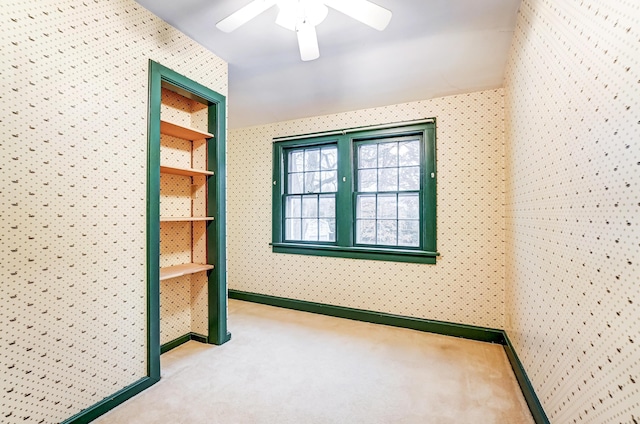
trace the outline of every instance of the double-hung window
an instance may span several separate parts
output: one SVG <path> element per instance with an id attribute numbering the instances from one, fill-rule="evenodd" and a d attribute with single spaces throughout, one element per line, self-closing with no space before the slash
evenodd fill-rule
<path id="1" fill-rule="evenodd" d="M 273 235 L 272 246 L 273 252 L 426 263 L 435 263 L 436 255 L 435 124 L 431 120 L 422 122 L 382 128 L 362 128 L 322 134 L 274 139 L 273 220 Z"/>

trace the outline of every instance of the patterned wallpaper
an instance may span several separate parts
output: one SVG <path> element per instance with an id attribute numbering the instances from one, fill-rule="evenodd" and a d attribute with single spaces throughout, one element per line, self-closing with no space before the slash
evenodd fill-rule
<path id="1" fill-rule="evenodd" d="M 507 331 L 552 423 L 640 423 L 640 32 L 640 3 L 634 0 L 619 1 L 593 0 L 574 1 L 522 0 L 505 81 L 506 151 Z"/>
<path id="2" fill-rule="evenodd" d="M 27 0 L 4 2 L 0 8 L 0 134 L 0 329 L 0 423 L 57 423 L 102 400 L 146 375 L 146 192 L 148 59 L 152 59 L 226 95 L 227 91 L 227 64 L 131 0 Z M 200 296 L 192 290 L 186 299 Z"/>
<path id="3" fill-rule="evenodd" d="M 403 315 L 491 327 L 502 327 L 504 308 L 504 193 L 503 92 L 499 89 L 430 100 L 238 129 L 229 131 L 228 156 L 228 286 L 233 289 Z M 437 117 L 438 225 L 438 249 L 441 255 L 436 265 L 431 265 L 280 254 L 271 253 L 271 161 L 273 137 L 418 119 Z"/>

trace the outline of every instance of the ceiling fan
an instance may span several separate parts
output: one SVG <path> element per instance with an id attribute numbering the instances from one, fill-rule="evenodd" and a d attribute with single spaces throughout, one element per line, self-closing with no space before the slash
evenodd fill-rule
<path id="1" fill-rule="evenodd" d="M 392 15 L 390 11 L 367 0 L 253 0 L 248 4 L 217 23 L 216 27 L 225 32 L 231 32 L 273 6 L 278 4 L 279 12 L 275 23 L 285 28 L 296 32 L 301 58 L 304 62 L 319 58 L 319 51 L 315 27 L 325 19 L 328 13 L 328 6 L 369 26 L 380 31 L 384 30 L 388 24 Z"/>

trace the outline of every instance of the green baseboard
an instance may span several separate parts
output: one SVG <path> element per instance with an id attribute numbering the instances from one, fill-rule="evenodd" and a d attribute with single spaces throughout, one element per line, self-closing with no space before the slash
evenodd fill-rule
<path id="1" fill-rule="evenodd" d="M 191 340 L 193 340 L 202 343 L 208 343 L 208 338 L 205 336 L 196 333 L 190 332 L 171 341 L 161 345 L 160 350 L 161 354 L 165 353 Z"/>
<path id="2" fill-rule="evenodd" d="M 513 347 L 506 333 L 502 330 L 408 317 L 384 313 L 337 306 L 233 290 L 229 290 L 229 298 L 285 308 L 331 316 L 428 332 L 494 343 L 502 344 L 536 424 L 551 424 Z M 61 424 L 82 424 L 90 422 L 159 381 L 159 379 L 145 377 L 66 420 Z M 162 354 L 190 340 L 207 343 L 207 337 L 196 333 L 188 333 L 161 346 Z"/>
<path id="3" fill-rule="evenodd" d="M 84 410 L 62 422 L 62 424 L 82 424 L 89 423 L 142 391 L 148 388 L 160 380 L 149 377 L 145 377 L 130 385 L 122 389 L 90 407 Z"/>
<path id="4" fill-rule="evenodd" d="M 82 424 L 89 423 L 142 391 L 150 387 L 160 380 L 158 379 L 149 377 L 145 377 L 88 408 L 62 422 L 62 424 Z M 188 333 L 180 337 L 161 346 L 160 351 L 164 353 L 190 340 L 194 340 L 203 343 L 207 343 L 207 337 L 196 333 Z"/>
<path id="5" fill-rule="evenodd" d="M 459 324 L 402 316 L 385 313 L 338 306 L 292 299 L 234 290 L 229 290 L 229 298 L 302 311 L 384 325 L 406 328 L 415 330 L 500 344 L 504 344 L 504 334 L 502 330 Z"/>
<path id="6" fill-rule="evenodd" d="M 515 350 L 506 333 L 504 334 L 505 340 L 504 347 L 506 354 L 514 372 L 516 378 L 536 424 L 551 424 L 541 404 L 529 379 L 524 368 L 517 355 Z"/>
<path id="7" fill-rule="evenodd" d="M 536 424 L 546 424 L 550 423 L 518 357 L 504 330 L 409 317 L 318 303 L 234 290 L 229 290 L 228 294 L 230 299 L 235 299 L 301 311 L 367 322 L 392 326 L 439 334 L 498 344 L 503 345 L 513 370 Z"/>

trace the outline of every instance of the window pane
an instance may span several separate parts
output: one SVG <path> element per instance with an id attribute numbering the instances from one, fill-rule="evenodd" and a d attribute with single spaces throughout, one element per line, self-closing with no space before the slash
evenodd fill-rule
<path id="1" fill-rule="evenodd" d="M 304 172 L 304 150 L 297 150 L 295 151 L 289 152 L 288 161 L 288 167 L 289 172 Z"/>
<path id="2" fill-rule="evenodd" d="M 376 215 L 376 195 L 357 195 L 356 217 L 359 219 L 366 218 L 371 218 L 375 219 Z"/>
<path id="3" fill-rule="evenodd" d="M 301 240 L 301 219 L 285 219 L 285 239 L 290 240 Z"/>
<path id="4" fill-rule="evenodd" d="M 364 145 L 360 145 L 358 149 L 358 168 L 375 168 L 377 165 L 377 144 L 366 144 Z"/>
<path id="5" fill-rule="evenodd" d="M 398 245 L 404 246 L 415 247 L 419 247 L 419 221 L 415 220 L 398 220 Z"/>
<path id="6" fill-rule="evenodd" d="M 320 192 L 320 172 L 307 172 L 304 174 L 305 184 L 305 188 L 304 193 L 316 193 Z"/>
<path id="7" fill-rule="evenodd" d="M 287 194 L 296 194 L 303 193 L 303 189 L 304 175 L 303 173 L 296 173 L 292 174 L 289 174 L 289 178 L 287 190 Z"/>
<path id="8" fill-rule="evenodd" d="M 321 171 L 321 192 L 337 192 L 337 171 Z"/>
<path id="9" fill-rule="evenodd" d="M 320 219 L 318 227 L 319 227 L 319 238 L 318 236 L 319 241 L 335 241 L 335 219 Z"/>
<path id="10" fill-rule="evenodd" d="M 399 168 L 399 190 L 420 190 L 420 166 L 414 166 L 416 167 Z"/>
<path id="11" fill-rule="evenodd" d="M 356 220 L 356 243 L 361 244 L 376 244 L 376 220 Z"/>
<path id="12" fill-rule="evenodd" d="M 378 151 L 379 155 L 378 160 L 378 167 L 398 167 L 398 143 L 393 142 L 391 143 L 380 143 Z"/>
<path id="13" fill-rule="evenodd" d="M 365 192 L 373 192 L 377 191 L 377 171 L 374 169 L 370 170 L 362 170 L 358 171 L 358 191 Z"/>
<path id="14" fill-rule="evenodd" d="M 302 196 L 302 216 L 306 218 L 316 218 L 318 213 L 318 198 L 315 194 L 311 196 Z"/>
<path id="15" fill-rule="evenodd" d="M 320 169 L 320 149 L 305 149 L 304 153 L 305 155 L 305 171 L 316 171 Z"/>
<path id="16" fill-rule="evenodd" d="M 319 216 L 323 218 L 335 218 L 335 195 L 321 195 L 319 199 Z"/>
<path id="17" fill-rule="evenodd" d="M 321 149 L 321 170 L 333 170 L 337 169 L 337 147 L 325 147 Z"/>
<path id="18" fill-rule="evenodd" d="M 419 219 L 419 193 L 412 194 L 398 194 L 398 219 Z"/>
<path id="19" fill-rule="evenodd" d="M 395 194 L 391 195 L 384 195 L 380 194 L 382 195 L 378 195 L 377 208 L 377 219 L 396 219 L 397 215 L 397 203 Z"/>
<path id="20" fill-rule="evenodd" d="M 378 178 L 379 176 L 378 185 L 378 191 L 398 191 L 398 168 L 384 168 L 378 170 Z"/>
<path id="21" fill-rule="evenodd" d="M 291 196 L 286 198 L 286 205 L 285 218 L 297 218 L 301 217 L 301 196 Z"/>
<path id="22" fill-rule="evenodd" d="M 396 237 L 397 239 L 397 221 L 393 220 L 377 220 L 377 244 L 388 245 L 397 245 Z"/>
<path id="23" fill-rule="evenodd" d="M 399 166 L 418 166 L 420 163 L 420 145 L 418 140 L 414 140 L 416 141 L 400 142 L 398 149 L 399 162 Z"/>
<path id="24" fill-rule="evenodd" d="M 307 241 L 318 241 L 318 219 L 302 219 L 302 240 Z"/>

